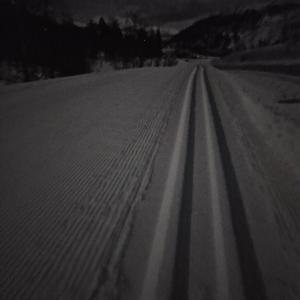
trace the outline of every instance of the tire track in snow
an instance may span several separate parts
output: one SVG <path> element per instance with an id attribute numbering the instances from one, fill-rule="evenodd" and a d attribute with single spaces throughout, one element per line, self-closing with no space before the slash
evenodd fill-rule
<path id="1" fill-rule="evenodd" d="M 189 299 L 189 279 L 190 257 L 191 229 L 191 224 L 193 201 L 193 189 L 194 181 L 193 183 L 194 171 L 195 125 L 196 120 L 195 111 L 196 102 L 195 87 L 198 72 L 198 68 L 194 76 L 190 93 L 191 103 L 189 115 L 189 120 L 187 141 L 187 145 L 182 193 L 180 207 L 177 234 L 175 259 L 174 266 L 172 284 L 171 299 L 176 300 Z"/>
<path id="2" fill-rule="evenodd" d="M 242 278 L 245 299 L 249 300 L 257 299 L 258 300 L 263 300 L 267 299 L 265 288 L 250 232 L 244 205 L 235 171 L 233 165 L 231 156 L 224 131 L 220 115 L 208 81 L 206 71 L 204 71 L 204 84 L 207 90 L 207 97 L 209 100 L 211 112 L 215 128 L 219 149 L 226 187 L 227 196 L 229 204 L 232 225 L 235 238 Z M 222 277 L 226 276 L 225 272 Z"/>
<path id="3" fill-rule="evenodd" d="M 216 299 L 230 300 L 229 281 L 228 262 L 226 261 L 225 248 L 224 223 L 222 213 L 220 194 L 220 189 L 218 181 L 217 166 L 214 139 L 214 133 L 215 129 L 211 117 L 211 113 L 209 103 L 208 93 L 204 77 L 204 72 L 202 69 L 201 79 L 202 95 L 206 142 L 206 149 L 208 164 L 208 174 L 210 186 L 210 198 L 212 214 L 213 236 L 215 257 L 216 273 Z"/>
<path id="4" fill-rule="evenodd" d="M 193 82 L 197 72 L 197 68 L 195 68 L 189 78 L 179 122 L 174 148 L 170 162 L 170 166 L 164 191 L 161 205 L 155 230 L 151 249 L 148 261 L 140 298 L 142 300 L 154 300 L 158 298 L 156 296 L 159 278 L 159 275 L 166 245 L 165 245 L 167 233 L 169 225 L 171 209 L 176 192 L 179 176 L 179 171 L 181 163 L 181 160 L 186 150 L 186 140 L 189 121 L 189 115 L 191 107 L 191 94 Z"/>

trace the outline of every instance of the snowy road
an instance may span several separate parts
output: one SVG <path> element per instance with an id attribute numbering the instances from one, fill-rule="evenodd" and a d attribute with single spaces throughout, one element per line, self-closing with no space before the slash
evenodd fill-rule
<path id="1" fill-rule="evenodd" d="M 218 71 L 203 61 L 198 64 L 184 64 L 171 68 L 152 68 L 95 75 L 89 75 L 2 87 L 0 93 L 0 118 L 1 220 L 0 291 L 1 299 L 76 299 L 154 299 L 214 299 L 218 300 L 300 299 L 300 219 L 300 80 L 294 77 L 246 71 Z"/>
<path id="2" fill-rule="evenodd" d="M 181 146 L 186 147 L 182 160 L 181 173 L 177 172 L 180 182 L 174 191 L 172 207 L 166 214 L 163 196 L 160 204 L 148 205 L 157 199 L 158 189 L 163 194 L 170 180 L 174 179 L 175 163 L 170 163 L 168 171 L 161 173 L 160 165 L 165 156 L 158 154 L 157 163 L 158 172 L 154 172 L 152 183 L 153 188 L 148 193 L 148 204 L 143 204 L 141 210 L 142 217 L 137 218 L 136 227 L 132 235 L 132 244 L 129 248 L 124 272 L 131 283 L 131 289 L 125 286 L 122 299 L 298 299 L 300 283 L 299 278 L 299 231 L 300 167 L 298 154 L 299 148 L 299 108 L 296 104 L 288 107 L 280 106 L 288 98 L 298 99 L 300 88 L 298 79 L 279 75 L 247 72 L 222 72 L 214 69 L 204 64 L 200 65 L 194 79 L 190 78 L 194 86 L 188 86 L 187 93 L 190 98 L 190 112 L 186 112 L 184 104 L 181 112 L 190 118 L 185 127 L 186 135 L 181 141 Z M 178 148 L 176 139 L 182 127 L 180 121 L 175 126 L 174 140 L 173 146 L 162 151 L 171 152 Z M 141 251 L 139 245 L 145 231 L 154 238 Z M 158 263 L 160 255 L 157 251 L 157 244 L 164 248 L 164 262 Z M 134 257 L 148 262 L 134 268 L 131 263 Z M 163 235 L 167 221 L 169 224 L 168 237 Z M 156 210 L 151 222 L 146 215 Z M 268 85 L 274 85 L 278 90 L 269 90 Z M 144 226 L 145 220 L 152 225 Z"/>

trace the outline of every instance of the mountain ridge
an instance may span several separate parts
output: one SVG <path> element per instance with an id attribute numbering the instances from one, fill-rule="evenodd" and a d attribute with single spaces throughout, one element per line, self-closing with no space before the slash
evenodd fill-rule
<path id="1" fill-rule="evenodd" d="M 258 9 L 250 8 L 226 14 L 222 13 L 212 15 L 203 19 L 197 21 L 189 27 L 183 30 L 173 37 L 169 42 L 169 46 L 173 47 L 179 52 L 187 52 L 206 55 L 224 56 L 233 52 L 258 48 L 267 46 L 271 46 L 292 41 L 295 42 L 299 41 L 300 33 L 300 4 L 291 2 L 282 4 L 272 3 Z"/>

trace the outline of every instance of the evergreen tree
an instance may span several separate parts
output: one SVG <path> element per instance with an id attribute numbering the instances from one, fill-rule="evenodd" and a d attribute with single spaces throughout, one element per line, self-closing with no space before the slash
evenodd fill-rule
<path id="1" fill-rule="evenodd" d="M 0 2 L 0 37 L 1 41 L 0 54 L 0 62 L 20 70 L 22 74 L 22 80 L 34 80 L 41 72 L 43 77 L 65 76 L 79 74 L 89 71 L 91 62 L 99 59 L 99 54 L 112 61 L 123 60 L 128 65 L 137 64 L 143 66 L 145 59 L 159 57 L 161 53 L 161 38 L 159 30 L 147 32 L 144 28 L 133 26 L 123 33 L 116 19 L 108 25 L 102 17 L 97 23 L 91 20 L 84 29 L 75 25 L 70 15 L 64 14 L 60 21 L 56 20 L 52 14 L 45 9 L 43 13 L 34 11 L 27 5 L 16 5 L 9 2 Z M 43 2 L 44 8 L 47 2 Z"/>

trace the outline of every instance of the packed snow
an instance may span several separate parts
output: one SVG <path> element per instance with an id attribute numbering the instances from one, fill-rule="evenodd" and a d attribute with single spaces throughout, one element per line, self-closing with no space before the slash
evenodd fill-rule
<path id="1" fill-rule="evenodd" d="M 1 186 L 1 268 L 6 271 L 1 276 L 2 296 L 7 299 L 87 299 L 107 293 L 105 283 L 112 285 L 117 279 L 118 264 L 126 243 L 135 208 L 141 198 L 150 178 L 149 173 L 170 115 L 178 90 L 183 89 L 191 69 L 191 65 L 182 65 L 175 68 L 155 68 L 107 73 L 103 75 L 95 74 L 1 87 L 1 148 L 0 152 Z M 108 290 L 113 293 L 113 286 Z"/>

